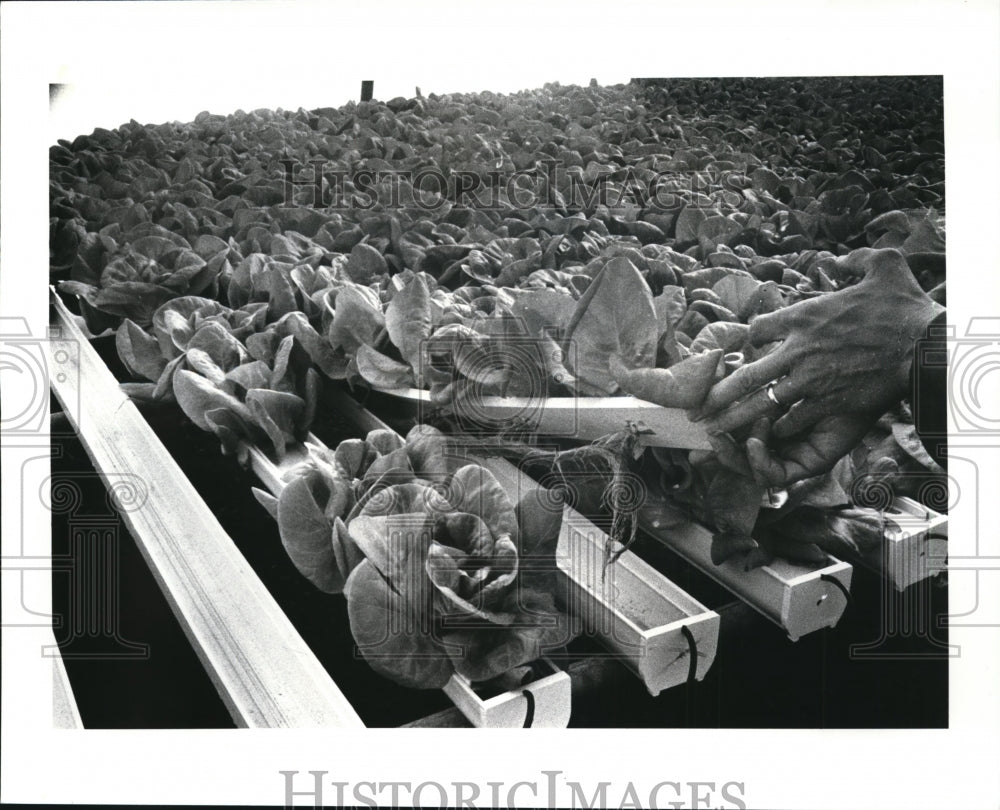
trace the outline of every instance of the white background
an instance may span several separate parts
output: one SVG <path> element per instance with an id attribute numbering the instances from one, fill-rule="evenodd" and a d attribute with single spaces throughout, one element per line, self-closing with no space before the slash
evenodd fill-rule
<path id="1" fill-rule="evenodd" d="M 683 6 L 605 1 L 564 3 L 311 5 L 304 3 L 5 3 L 2 8 L 2 266 L 0 302 L 4 315 L 24 316 L 37 336 L 45 334 L 47 265 L 47 147 L 56 139 L 120 125 L 131 118 L 147 123 L 190 119 L 203 109 L 226 114 L 239 108 L 336 106 L 357 96 L 361 79 L 375 79 L 376 98 L 459 90 L 514 91 L 550 82 L 618 84 L 634 76 L 937 74 L 945 75 L 950 320 L 962 335 L 970 317 L 996 313 L 997 273 L 1000 21 L 995 0 L 960 2 L 842 2 L 834 4 L 692 2 Z M 997 807 L 1000 803 L 1000 645 L 996 628 L 952 629 L 950 641 L 963 650 L 951 669 L 951 729 L 944 731 L 713 731 L 709 730 L 512 732 L 386 731 L 338 732 L 52 732 L 50 662 L 39 656 L 40 638 L 31 630 L 6 629 L 3 638 L 3 802 L 278 803 L 283 800 L 281 770 L 321 769 L 342 780 L 538 781 L 541 769 L 561 769 L 569 779 L 649 786 L 661 780 L 743 782 L 750 807 Z M 978 481 L 959 480 L 965 491 L 980 489 L 981 515 L 962 502 L 952 516 L 952 554 L 980 528 L 978 553 L 1000 555 L 988 492 L 1000 491 L 996 462 L 982 452 Z M 75 90 L 49 116 L 48 83 L 71 83 Z M 1000 575 L 982 574 L 980 602 L 997 602 Z M 4 524 L 8 524 L 17 476 L 4 465 Z M 48 517 L 40 508 L 23 515 L 29 532 L 45 537 Z M 953 586 L 952 611 L 972 609 L 971 594 Z M 4 531 L 4 555 L 13 552 Z"/>

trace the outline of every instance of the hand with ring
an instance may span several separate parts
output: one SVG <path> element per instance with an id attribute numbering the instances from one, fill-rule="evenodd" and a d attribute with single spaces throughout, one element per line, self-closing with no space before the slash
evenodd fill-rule
<path id="1" fill-rule="evenodd" d="M 864 277 L 856 286 L 802 301 L 751 321 L 748 340 L 756 347 L 777 343 L 769 353 L 715 384 L 695 418 L 704 419 L 710 433 L 729 433 L 754 426 L 754 436 L 747 442 L 747 457 L 755 476 L 770 486 L 778 486 L 827 471 L 858 442 L 883 413 L 908 394 L 910 369 L 915 343 L 942 308 L 921 290 L 901 253 L 895 250 L 863 248 L 835 260 L 840 268 Z M 764 437 L 761 420 L 773 425 Z"/>

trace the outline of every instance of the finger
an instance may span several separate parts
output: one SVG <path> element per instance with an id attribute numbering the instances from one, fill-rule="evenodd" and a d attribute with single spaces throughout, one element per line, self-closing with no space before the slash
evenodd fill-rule
<path id="1" fill-rule="evenodd" d="M 754 424 L 745 444 L 745 453 L 751 468 L 751 474 L 757 484 L 764 487 L 772 487 L 771 480 L 777 480 L 785 474 L 768 448 L 770 444 L 771 420 L 766 417 L 761 417 Z"/>
<path id="2" fill-rule="evenodd" d="M 749 342 L 756 346 L 773 341 L 782 340 L 788 336 L 797 314 L 792 306 L 759 315 L 750 321 L 750 329 L 748 335 Z"/>
<path id="3" fill-rule="evenodd" d="M 725 409 L 706 418 L 705 423 L 706 429 L 711 433 L 733 432 L 745 426 L 753 423 L 759 418 L 769 413 L 775 413 L 779 411 L 779 407 L 774 404 L 767 395 L 766 389 L 760 388 L 749 396 L 737 402 Z"/>
<path id="4" fill-rule="evenodd" d="M 778 381 L 772 389 L 774 400 L 767 394 L 767 386 L 759 388 L 755 392 L 725 409 L 706 418 L 706 426 L 710 432 L 731 432 L 750 424 L 762 416 L 772 415 L 782 407 L 787 407 L 799 399 L 803 384 L 787 375 Z"/>
<path id="5" fill-rule="evenodd" d="M 752 471 L 745 454 L 736 444 L 732 437 L 726 433 L 710 434 L 708 439 L 720 463 L 724 466 L 747 477 L 752 477 Z"/>
<path id="6" fill-rule="evenodd" d="M 773 396 L 777 400 L 780 407 L 789 408 L 793 406 L 807 394 L 808 384 L 803 382 L 795 376 L 794 371 L 793 373 L 776 381 L 772 389 Z"/>
<path id="7" fill-rule="evenodd" d="M 752 428 L 751 437 L 763 443 L 766 447 L 770 440 L 772 424 L 770 419 L 763 417 L 755 422 Z"/>
<path id="8" fill-rule="evenodd" d="M 783 439 L 796 435 L 812 427 L 822 419 L 835 414 L 838 409 L 838 403 L 830 398 L 823 398 L 816 400 L 805 399 L 795 404 L 780 418 L 774 423 L 773 431 L 776 438 Z"/>
<path id="9" fill-rule="evenodd" d="M 696 416 L 696 420 L 727 407 L 756 389 L 777 378 L 785 376 L 791 366 L 791 360 L 784 348 L 780 348 L 773 353 L 742 367 L 713 386 Z"/>
<path id="10" fill-rule="evenodd" d="M 810 433 L 800 441 L 783 444 L 773 456 L 773 460 L 780 464 L 784 474 L 785 484 L 827 472 L 845 455 L 852 450 L 865 435 L 877 417 L 860 414 L 844 414 L 825 418 L 814 425 Z M 753 469 L 754 463 L 748 449 L 748 458 Z"/>
<path id="11" fill-rule="evenodd" d="M 765 443 L 756 437 L 750 437 L 746 443 L 746 454 L 755 482 L 761 487 L 777 487 L 785 485 L 796 470 L 786 468 L 786 462 L 769 451 Z"/>

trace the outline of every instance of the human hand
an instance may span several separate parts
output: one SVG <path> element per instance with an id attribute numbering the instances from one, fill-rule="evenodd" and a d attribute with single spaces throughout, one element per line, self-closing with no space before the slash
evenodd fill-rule
<path id="1" fill-rule="evenodd" d="M 770 424 L 766 416 L 759 421 L 752 434 L 747 440 L 745 453 L 751 474 L 758 485 L 769 488 L 786 486 L 797 481 L 827 472 L 845 455 L 851 451 L 871 429 L 879 417 L 865 414 L 843 414 L 820 418 L 804 436 L 794 440 L 772 442 L 770 438 Z"/>
<path id="2" fill-rule="evenodd" d="M 921 290 L 901 253 L 895 250 L 863 248 L 833 260 L 840 270 L 863 276 L 861 283 L 844 290 L 817 296 L 752 320 L 748 338 L 755 347 L 781 340 L 780 345 L 764 357 L 741 368 L 713 386 L 695 419 L 705 418 L 710 433 L 729 432 L 752 424 L 763 415 L 776 416 L 784 406 L 788 410 L 773 423 L 773 436 L 780 441 L 818 426 L 821 430 L 814 438 L 821 443 L 797 464 L 803 469 L 816 469 L 819 457 L 827 461 L 834 444 L 828 427 L 877 418 L 906 394 L 915 342 L 942 308 Z M 770 397 L 765 386 L 774 380 Z M 846 414 L 856 415 L 831 420 Z"/>

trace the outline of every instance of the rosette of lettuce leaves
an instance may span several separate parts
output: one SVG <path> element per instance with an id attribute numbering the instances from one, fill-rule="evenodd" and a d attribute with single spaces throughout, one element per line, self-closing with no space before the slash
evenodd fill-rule
<path id="1" fill-rule="evenodd" d="M 255 489 L 257 499 L 277 521 L 283 545 L 300 573 L 322 592 L 346 594 L 352 632 L 362 654 L 377 672 L 399 683 L 416 688 L 441 688 L 456 671 L 474 681 L 487 681 L 538 658 L 547 649 L 565 644 L 570 638 L 564 615 L 555 605 L 555 551 L 563 515 L 534 494 L 526 496 L 515 508 L 492 473 L 453 451 L 446 436 L 431 426 L 417 425 L 404 440 L 390 430 L 374 430 L 364 438 L 342 441 L 335 450 L 309 445 L 309 463 L 295 470 L 277 498 Z"/>
<path id="2" fill-rule="evenodd" d="M 341 593 L 347 577 L 362 557 L 347 531 L 345 523 L 358 513 L 375 491 L 391 484 L 415 481 L 418 477 L 413 468 L 420 468 L 424 483 L 447 480 L 444 434 L 429 426 L 415 426 L 404 441 L 393 431 L 385 429 L 372 430 L 364 439 L 347 439 L 334 450 L 307 442 L 308 462 L 291 470 L 280 493 L 276 496 L 258 489 L 253 490 L 255 496 L 277 522 L 283 545 L 299 572 L 324 593 Z"/>
<path id="3" fill-rule="evenodd" d="M 143 229 L 146 234 L 122 243 L 114 252 L 101 258 L 107 260 L 99 269 L 80 263 L 74 263 L 70 280 L 59 283 L 60 291 L 78 296 L 88 328 L 96 335 L 108 327 L 114 327 L 125 317 L 142 326 L 149 326 L 156 309 L 174 298 L 191 295 L 216 296 L 218 289 L 217 279 L 222 269 L 225 251 L 217 251 L 215 244 L 198 246 L 202 251 L 210 254 L 207 261 L 183 237 L 153 225 Z"/>
<path id="4" fill-rule="evenodd" d="M 348 525 L 349 534 L 366 557 L 349 576 L 345 587 L 352 633 L 362 655 L 377 672 L 401 684 L 417 688 L 441 688 L 455 672 L 474 681 L 488 681 L 568 642 L 568 629 L 553 597 L 554 552 L 561 524 L 561 512 L 548 512 L 536 497 L 529 495 L 515 508 L 491 473 L 475 463 L 460 467 L 442 488 L 418 481 L 390 486 L 373 496 Z M 539 573 L 520 570 L 523 554 L 550 561 Z"/>
<path id="5" fill-rule="evenodd" d="M 173 398 L 196 426 L 219 437 L 224 453 L 236 455 L 245 462 L 246 447 L 241 442 L 251 442 L 281 459 L 289 442 L 303 441 L 314 418 L 320 383 L 310 352 L 321 342 L 302 314 L 293 313 L 265 327 L 266 304 L 250 304 L 236 311 L 216 302 L 191 295 L 167 303 L 154 312 L 151 335 L 126 318 L 115 337 L 119 356 L 130 372 L 151 382 L 124 384 L 125 391 L 135 398 L 162 400 Z"/>

